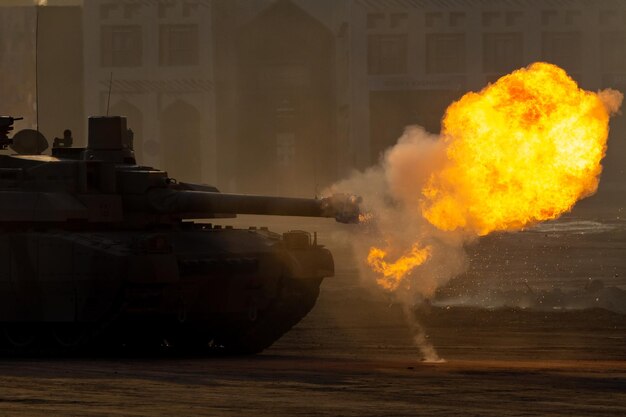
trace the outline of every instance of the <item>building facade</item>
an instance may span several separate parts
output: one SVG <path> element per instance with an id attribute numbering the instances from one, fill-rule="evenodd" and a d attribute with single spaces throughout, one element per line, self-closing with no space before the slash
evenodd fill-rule
<path id="1" fill-rule="evenodd" d="M 363 160 L 372 162 L 400 136 L 403 126 L 418 123 L 434 133 L 439 131 L 441 118 L 448 104 L 467 91 L 477 91 L 506 73 L 537 61 L 547 61 L 563 67 L 583 88 L 594 91 L 611 86 L 626 92 L 626 2 L 615 1 L 555 0 L 358 0 L 350 2 L 352 10 L 350 20 L 353 57 L 351 64 L 352 89 L 359 98 L 353 102 L 356 119 L 370 122 L 357 134 L 364 139 L 360 149 L 368 149 L 369 155 L 362 155 Z M 624 117 L 612 119 L 612 133 L 605 165 L 604 185 L 614 186 L 625 183 L 626 177 L 623 169 L 626 152 Z"/>
<path id="2" fill-rule="evenodd" d="M 0 95 L 2 99 L 0 103 L 0 114 L 25 117 L 18 127 L 29 128 L 36 128 L 36 107 L 35 86 L 36 82 L 35 69 L 35 25 L 36 17 L 34 8 L 18 7 L 0 7 Z"/>
<path id="3" fill-rule="evenodd" d="M 216 178 L 216 148 L 211 20 L 211 4 L 208 0 L 188 1 L 122 1 L 100 0 L 84 2 L 85 32 L 84 36 L 85 102 L 87 115 L 127 115 L 129 127 L 134 131 L 134 146 L 139 160 L 146 164 L 161 167 L 171 172 L 172 176 L 183 181 L 210 181 Z"/>
<path id="4" fill-rule="evenodd" d="M 35 7 L 32 1 L 14 1 L 0 4 L 0 98 L 0 114 L 17 116 L 25 118 L 14 125 L 17 130 L 25 128 L 38 129 L 51 142 L 55 136 L 61 136 L 64 129 L 71 129 L 80 142 L 84 136 L 84 128 L 82 36 L 82 7 L 69 1 L 62 2 L 63 6 Z"/>
<path id="5" fill-rule="evenodd" d="M 85 39 L 85 102 L 87 113 L 119 113 L 127 115 L 136 137 L 136 150 L 144 162 L 169 169 L 175 178 L 216 183 L 223 191 L 256 192 L 311 196 L 354 169 L 363 169 L 377 161 L 386 148 L 393 145 L 406 125 L 419 124 L 436 133 L 446 106 L 468 90 L 479 90 L 502 75 L 536 61 L 550 61 L 563 67 L 587 90 L 611 87 L 626 91 L 626 2 L 615 0 L 147 0 L 95 0 L 84 3 Z M 606 161 L 606 182 L 610 185 L 626 183 L 623 164 L 625 149 L 623 116 L 612 121 L 613 132 Z"/>

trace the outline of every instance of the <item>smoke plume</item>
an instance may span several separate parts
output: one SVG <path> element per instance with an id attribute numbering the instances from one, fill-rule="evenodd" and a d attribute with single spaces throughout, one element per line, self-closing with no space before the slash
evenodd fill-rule
<path id="1" fill-rule="evenodd" d="M 364 220 L 358 237 L 352 240 L 357 259 L 361 259 L 361 275 L 368 283 L 375 282 L 402 304 L 415 340 L 425 360 L 435 361 L 440 359 L 427 339 L 420 324 L 415 321 L 412 307 L 429 301 L 440 287 L 467 269 L 468 262 L 464 246 L 493 231 L 515 231 L 544 220 L 553 219 L 570 210 L 577 200 L 595 193 L 602 168 L 600 162 L 605 153 L 609 116 L 618 111 L 623 97 L 620 92 L 608 89 L 597 93 L 582 91 L 563 70 L 551 64 L 537 63 L 502 78 L 479 93 L 469 93 L 449 107 L 443 120 L 443 133 L 439 135 L 429 133 L 419 126 L 408 126 L 395 145 L 385 152 L 377 165 L 334 185 L 329 191 L 357 194 L 363 198 Z"/>
<path id="2" fill-rule="evenodd" d="M 437 289 L 454 276 L 464 271 L 467 262 L 463 244 L 467 237 L 457 233 L 452 234 L 440 232 L 421 216 L 419 208 L 420 195 L 414 191 L 422 188 L 432 173 L 443 165 L 445 158 L 445 149 L 438 136 L 429 133 L 419 126 L 408 126 L 396 145 L 385 152 L 378 165 L 363 172 L 356 172 L 348 179 L 332 186 L 334 192 L 347 192 L 363 196 L 363 211 L 368 213 L 357 239 L 351 240 L 357 259 L 364 260 L 371 248 L 382 244 L 388 248 L 392 258 L 398 258 L 408 251 L 415 242 L 431 247 L 428 262 L 420 266 L 418 276 L 409 272 L 410 278 L 403 285 L 393 288 L 392 295 L 401 305 L 409 328 L 424 360 L 434 362 L 440 361 L 438 354 L 427 338 L 423 328 L 417 321 L 412 307 L 432 297 Z M 380 287 L 374 284 L 380 276 L 370 269 L 364 261 L 359 264 L 365 286 L 375 289 Z"/>
<path id="3" fill-rule="evenodd" d="M 611 115 L 620 114 L 620 108 L 622 104 L 624 96 L 623 93 L 617 90 L 608 88 L 609 89 L 602 90 L 598 92 L 598 96 L 604 106 Z"/>
<path id="4" fill-rule="evenodd" d="M 416 241 L 431 248 L 428 261 L 409 273 L 401 286 L 394 288 L 391 294 L 401 305 L 414 340 L 425 360 L 435 362 L 441 360 L 427 338 L 422 327 L 416 320 L 412 307 L 432 297 L 437 289 L 467 268 L 467 260 L 463 245 L 472 237 L 461 232 L 449 233 L 440 231 L 422 217 L 419 207 L 420 193 L 414 191 L 422 188 L 432 173 L 443 166 L 445 159 L 445 147 L 438 135 L 428 133 L 421 126 L 408 126 L 395 146 L 387 150 L 381 158 L 379 164 L 363 172 L 356 172 L 349 178 L 332 186 L 332 192 L 344 192 L 357 194 L 363 198 L 363 210 L 367 215 L 362 228 L 356 232 L 359 236 L 351 241 L 358 260 L 365 260 L 371 247 L 383 244 L 388 248 L 390 257 L 395 259 L 407 252 Z M 364 261 L 359 264 L 365 287 L 380 288 L 373 284 L 379 277 Z"/>
<path id="5" fill-rule="evenodd" d="M 396 144 L 385 152 L 378 165 L 363 172 L 356 172 L 348 179 L 336 184 L 332 188 L 332 192 L 345 192 L 357 194 L 363 198 L 363 210 L 367 214 L 358 239 L 352 241 L 358 259 L 365 259 L 371 247 L 383 244 L 389 248 L 390 258 L 398 258 L 410 249 L 416 241 L 431 248 L 428 261 L 419 267 L 419 277 L 409 273 L 411 277 L 393 291 L 395 297 L 407 304 L 412 304 L 432 297 L 437 289 L 444 284 L 452 277 L 464 271 L 466 267 L 466 257 L 462 245 L 472 237 L 462 232 L 454 233 L 442 232 L 432 225 L 421 215 L 419 203 L 421 196 L 419 192 L 433 172 L 439 169 L 445 163 L 445 146 L 438 136 L 427 132 L 421 126 L 408 126 Z M 378 276 L 363 261 L 362 266 L 362 276 L 369 277 L 372 283 Z"/>

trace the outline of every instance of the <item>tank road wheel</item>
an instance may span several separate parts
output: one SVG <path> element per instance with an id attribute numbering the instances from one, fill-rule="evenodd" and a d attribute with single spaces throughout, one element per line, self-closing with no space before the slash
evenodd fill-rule
<path id="1" fill-rule="evenodd" d="M 19 324 L 3 325 L 2 334 L 4 344 L 10 353 L 19 354 L 26 354 L 35 353 L 35 352 L 40 340 L 40 329 L 36 326 L 25 323 Z"/>
<path id="2" fill-rule="evenodd" d="M 56 348 L 60 348 L 64 350 L 72 351 L 86 344 L 89 338 L 89 332 L 86 325 L 74 323 L 61 323 L 51 326 L 50 331 L 52 340 Z"/>
<path id="3" fill-rule="evenodd" d="M 200 326 L 186 323 L 176 330 L 165 335 L 165 340 L 167 345 L 173 352 L 185 354 L 195 354 L 199 355 L 206 354 L 210 347 L 212 337 L 207 332 L 205 328 Z"/>
<path id="4" fill-rule="evenodd" d="M 283 279 L 281 293 L 268 309 L 258 312 L 258 316 L 254 322 L 240 332 L 223 334 L 216 338 L 216 345 L 220 347 L 223 353 L 234 355 L 250 355 L 259 353 L 269 347 L 308 314 L 315 304 L 319 294 L 319 287 L 322 279 L 299 280 L 291 279 Z"/>

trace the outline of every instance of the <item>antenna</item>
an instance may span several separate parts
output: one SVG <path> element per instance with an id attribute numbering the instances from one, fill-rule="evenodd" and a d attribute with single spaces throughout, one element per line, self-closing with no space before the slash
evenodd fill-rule
<path id="1" fill-rule="evenodd" d="M 106 115 L 108 118 L 109 114 L 110 100 L 111 95 L 112 83 L 113 72 L 111 70 L 110 76 L 108 93 L 107 106 L 107 110 Z"/>
<path id="2" fill-rule="evenodd" d="M 36 6 L 35 36 L 35 92 L 36 98 L 35 96 L 36 104 L 36 129 L 39 133 L 39 105 L 38 100 L 39 96 L 38 83 L 38 43 L 39 21 L 39 10 L 40 6 L 38 2 Z"/>

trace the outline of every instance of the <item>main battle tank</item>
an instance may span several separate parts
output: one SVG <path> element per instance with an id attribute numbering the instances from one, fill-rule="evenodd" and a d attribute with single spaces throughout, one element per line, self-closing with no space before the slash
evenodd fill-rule
<path id="1" fill-rule="evenodd" d="M 136 164 L 131 139 L 124 117 L 90 117 L 87 148 L 54 147 L 51 155 L 0 155 L 0 343 L 2 353 L 66 352 L 91 348 L 106 349 L 168 349 L 181 352 L 218 352 L 245 354 L 261 352 L 302 319 L 315 304 L 323 278 L 334 275 L 333 255 L 306 232 L 297 230 L 278 235 L 264 228 L 239 229 L 189 221 L 195 219 L 233 217 L 237 214 L 328 217 L 347 223 L 358 221 L 358 202 L 353 196 L 337 195 L 323 199 L 289 198 L 225 194 L 210 186 L 177 182 L 164 171 Z M 10 145 L 15 149 L 41 148 L 39 135 L 19 132 L 24 144 L 11 143 L 7 136 L 14 119 L 5 117 L 0 118 L 0 145 Z"/>

